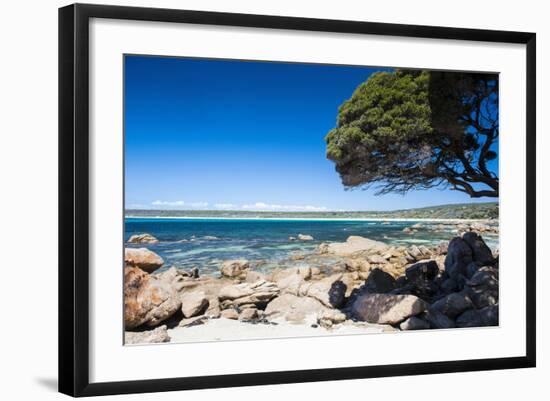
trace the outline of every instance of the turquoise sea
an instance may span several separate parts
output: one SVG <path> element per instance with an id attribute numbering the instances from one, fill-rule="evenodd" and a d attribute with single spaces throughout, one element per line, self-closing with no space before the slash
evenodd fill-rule
<path id="1" fill-rule="evenodd" d="M 164 269 L 173 266 L 186 269 L 198 267 L 201 275 L 208 275 L 217 273 L 221 262 L 229 259 L 247 259 L 260 270 L 268 270 L 279 265 L 293 256 L 313 253 L 320 243 L 330 241 L 343 242 L 351 235 L 357 235 L 397 245 L 430 245 L 450 240 L 454 235 L 450 229 L 441 232 L 425 229 L 421 229 L 413 235 L 403 232 L 403 228 L 412 226 L 415 221 L 361 221 L 339 220 L 286 220 L 264 219 L 211 219 L 125 218 L 125 241 L 133 234 L 148 233 L 156 237 L 160 242 L 156 244 L 127 244 L 126 246 L 140 247 L 144 246 L 159 254 L 165 261 Z M 288 237 L 297 237 L 299 233 L 313 236 L 314 241 L 291 241 Z"/>

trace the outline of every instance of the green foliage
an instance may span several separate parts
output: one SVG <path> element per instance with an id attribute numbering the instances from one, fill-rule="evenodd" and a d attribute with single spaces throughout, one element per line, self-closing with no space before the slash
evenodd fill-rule
<path id="1" fill-rule="evenodd" d="M 498 196 L 498 178 L 486 168 L 486 162 L 495 158 L 497 154 L 490 148 L 498 135 L 498 79 L 493 75 L 419 71 L 406 71 L 398 70 L 393 72 L 380 72 L 374 74 L 356 89 L 351 98 L 340 106 L 336 126 L 326 137 L 327 157 L 334 162 L 345 186 L 349 188 L 377 184 L 380 193 L 393 192 L 406 192 L 412 189 L 424 189 L 446 184 L 474 196 Z M 471 183 L 488 187 L 480 190 Z"/>

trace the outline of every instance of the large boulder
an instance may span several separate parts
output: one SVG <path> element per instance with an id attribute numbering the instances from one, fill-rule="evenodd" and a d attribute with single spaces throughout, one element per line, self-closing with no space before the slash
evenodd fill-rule
<path id="1" fill-rule="evenodd" d="M 160 343 L 170 342 L 170 337 L 167 332 L 167 325 L 162 325 L 152 330 L 136 332 L 132 332 L 126 331 L 124 335 L 124 342 L 126 345 L 131 344 Z"/>
<path id="2" fill-rule="evenodd" d="M 173 286 L 168 283 L 164 282 L 136 267 L 126 266 L 124 270 L 124 322 L 126 330 L 131 329 L 144 325 L 150 327 L 156 326 L 176 313 L 181 306 L 181 301 L 179 295 Z"/>
<path id="3" fill-rule="evenodd" d="M 492 252 L 488 246 L 486 245 L 481 236 L 474 232 L 468 232 L 463 234 L 463 239 L 470 247 L 472 251 L 474 260 L 482 265 L 489 265 L 494 263 L 494 260 Z"/>
<path id="4" fill-rule="evenodd" d="M 156 253 L 145 248 L 125 248 L 125 265 L 132 267 L 137 267 L 143 270 L 148 273 L 151 273 L 159 268 L 164 264 L 164 260 Z"/>
<path id="5" fill-rule="evenodd" d="M 221 288 L 218 295 L 219 299 L 223 304 L 238 307 L 245 305 L 254 305 L 258 308 L 263 309 L 267 304 L 270 301 L 278 295 L 280 291 L 275 283 L 264 281 L 259 281 L 255 283 L 247 283 L 228 285 Z"/>
<path id="6" fill-rule="evenodd" d="M 144 234 L 139 234 L 133 235 L 129 238 L 127 242 L 130 243 L 154 244 L 159 242 L 159 240 L 153 236 L 147 233 L 142 233 Z"/>
<path id="7" fill-rule="evenodd" d="M 479 309 L 473 309 L 465 311 L 464 313 L 457 317 L 456 322 L 456 327 L 474 327 L 495 326 L 499 326 L 499 308 L 498 304 Z"/>
<path id="8" fill-rule="evenodd" d="M 358 297 L 353 304 L 351 311 L 352 315 L 359 320 L 366 321 L 370 323 L 390 324 L 394 325 L 399 323 L 411 316 L 417 315 L 423 312 L 427 308 L 427 304 L 419 298 L 413 295 L 368 294 L 365 294 Z"/>
<path id="9" fill-rule="evenodd" d="M 300 287 L 298 295 L 311 297 L 316 299 L 326 306 L 329 307 L 339 308 L 343 304 L 347 287 L 342 281 L 343 274 L 335 274 L 317 281 L 303 283 Z"/>
<path id="10" fill-rule="evenodd" d="M 374 268 L 370 273 L 364 285 L 359 290 L 363 292 L 376 293 L 386 293 L 392 291 L 396 285 L 396 281 L 393 276 L 386 272 L 378 268 Z"/>
<path id="11" fill-rule="evenodd" d="M 431 260 L 423 262 L 419 262 L 411 266 L 406 269 L 405 274 L 408 280 L 412 282 L 426 281 L 430 281 L 435 279 L 439 272 L 439 268 L 437 264 L 434 260 Z"/>
<path id="12" fill-rule="evenodd" d="M 388 245 L 382 242 L 373 240 L 359 236 L 351 236 L 343 243 L 322 243 L 319 249 L 321 253 L 334 254 L 334 255 L 347 257 L 362 254 L 371 254 L 385 252 L 389 247 Z"/>
<path id="13" fill-rule="evenodd" d="M 452 293 L 441 299 L 432 304 L 430 308 L 431 310 L 435 310 L 443 314 L 452 319 L 453 319 L 467 310 L 472 309 L 474 306 L 472 302 L 467 294 L 463 292 L 459 293 Z"/>
<path id="14" fill-rule="evenodd" d="M 183 294 L 180 299 L 182 304 L 181 309 L 183 314 L 185 318 L 190 318 L 196 316 L 201 315 L 205 313 L 209 306 L 209 301 L 204 292 L 200 291 L 190 291 Z"/>
<path id="15" fill-rule="evenodd" d="M 422 318 L 426 320 L 430 324 L 430 328 L 435 329 L 447 329 L 455 327 L 455 322 L 444 314 L 436 310 L 430 309 L 422 313 Z"/>
<path id="16" fill-rule="evenodd" d="M 499 297 L 499 286 L 498 269 L 491 267 L 481 267 L 465 284 L 464 291 L 472 301 L 476 308 L 483 308 L 498 303 Z"/>
<path id="17" fill-rule="evenodd" d="M 472 250 L 466 241 L 460 237 L 455 237 L 449 242 L 447 254 L 445 261 L 445 270 L 450 277 L 459 281 L 461 276 L 465 276 L 467 267 L 473 260 L 473 254 Z"/>
<path id="18" fill-rule="evenodd" d="M 223 276 L 231 278 L 235 278 L 246 274 L 247 269 L 249 269 L 250 265 L 248 261 L 243 259 L 238 260 L 228 260 L 223 262 L 220 268 L 220 272 Z"/>
<path id="19" fill-rule="evenodd" d="M 264 315 L 267 319 L 272 320 L 279 318 L 283 318 L 289 322 L 298 323 L 305 323 L 308 318 L 313 322 L 317 321 L 318 317 L 322 315 L 328 308 L 316 299 L 309 297 L 300 297 L 290 294 L 283 294 L 270 302 L 267 306 L 264 312 Z"/>

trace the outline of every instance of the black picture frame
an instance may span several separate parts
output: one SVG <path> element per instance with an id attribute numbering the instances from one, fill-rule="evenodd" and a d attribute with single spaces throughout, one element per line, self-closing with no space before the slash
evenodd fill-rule
<path id="1" fill-rule="evenodd" d="M 536 363 L 536 312 L 535 308 L 536 252 L 535 144 L 536 140 L 536 33 L 409 25 L 211 12 L 99 5 L 73 4 L 59 9 L 59 391 L 72 396 L 84 396 L 165 391 L 351 379 L 534 367 Z M 91 18 L 99 18 L 280 29 L 459 40 L 526 44 L 526 134 L 527 155 L 526 230 L 526 355 L 515 357 L 390 365 L 255 373 L 114 382 L 89 383 L 89 268 L 88 263 L 89 247 L 89 130 L 89 88 L 88 68 L 89 54 L 89 22 Z"/>

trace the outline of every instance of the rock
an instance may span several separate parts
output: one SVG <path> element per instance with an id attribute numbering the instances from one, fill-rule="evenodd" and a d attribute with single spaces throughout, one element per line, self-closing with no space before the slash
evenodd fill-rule
<path id="1" fill-rule="evenodd" d="M 430 328 L 430 324 L 425 320 L 415 316 L 411 316 L 404 321 L 399 326 L 401 330 L 415 330 L 428 329 Z"/>
<path id="2" fill-rule="evenodd" d="M 239 317 L 239 313 L 234 309 L 226 309 L 221 311 L 221 318 L 229 319 L 233 320 L 237 320 Z"/>
<path id="3" fill-rule="evenodd" d="M 436 310 L 430 309 L 422 313 L 422 318 L 426 320 L 429 324 L 431 329 L 445 329 L 454 328 L 456 323 L 444 314 Z"/>
<path id="4" fill-rule="evenodd" d="M 372 264 L 378 265 L 379 264 L 384 264 L 388 263 L 388 260 L 382 256 L 377 254 L 372 254 L 367 257 L 368 262 Z"/>
<path id="5" fill-rule="evenodd" d="M 184 271 L 179 270 L 174 267 L 172 267 L 160 273 L 155 273 L 154 275 L 157 279 L 166 283 L 172 286 L 175 290 L 179 292 L 188 286 L 193 284 L 192 280 L 192 276 L 188 273 Z"/>
<path id="6" fill-rule="evenodd" d="M 126 266 L 124 270 L 124 323 L 126 329 L 132 329 L 142 325 L 153 327 L 172 316 L 181 306 L 181 302 L 177 291 L 169 284 L 164 282 L 136 267 L 132 267 Z"/>
<path id="7" fill-rule="evenodd" d="M 486 245 L 481 236 L 474 232 L 468 232 L 463 235 L 463 239 L 470 247 L 472 251 L 473 255 L 473 259 L 478 262 L 482 265 L 488 265 L 493 264 L 494 260 L 492 252 L 488 246 Z"/>
<path id="8" fill-rule="evenodd" d="M 228 260 L 223 262 L 220 271 L 222 275 L 228 277 L 233 278 L 241 276 L 250 266 L 247 260 L 241 259 L 243 260 Z"/>
<path id="9" fill-rule="evenodd" d="M 437 301 L 431 305 L 430 310 L 435 310 L 442 313 L 451 319 L 454 319 L 465 311 L 474 307 L 472 302 L 466 293 L 452 293 Z"/>
<path id="10" fill-rule="evenodd" d="M 154 244 L 159 242 L 159 240 L 152 235 L 145 233 L 142 234 L 139 234 L 133 235 L 129 238 L 127 242 L 130 243 L 135 243 Z"/>
<path id="11" fill-rule="evenodd" d="M 245 308 L 239 315 L 238 320 L 246 322 L 252 321 L 258 318 L 258 310 L 254 308 Z"/>
<path id="12" fill-rule="evenodd" d="M 464 313 L 457 317 L 456 322 L 456 327 L 474 327 L 497 326 L 499 325 L 499 310 L 498 303 L 481 309 L 464 311 Z"/>
<path id="13" fill-rule="evenodd" d="M 183 314 L 185 318 L 190 318 L 196 316 L 201 315 L 205 313 L 209 306 L 209 302 L 204 292 L 200 291 L 195 291 L 189 292 L 183 294 L 180 299 L 182 304 L 181 309 Z"/>
<path id="14" fill-rule="evenodd" d="M 480 262 L 472 261 L 474 262 L 469 263 L 466 268 L 466 274 L 465 274 L 467 278 L 472 278 L 475 273 L 482 267 L 482 264 Z"/>
<path id="15" fill-rule="evenodd" d="M 264 316 L 269 319 L 283 318 L 289 322 L 298 323 L 305 323 L 308 317 L 316 321 L 316 317 L 321 315 L 328 308 L 316 299 L 309 297 L 300 297 L 290 294 L 283 294 L 271 301 L 267 306 L 264 312 Z"/>
<path id="16" fill-rule="evenodd" d="M 295 241 L 297 238 L 293 236 L 289 236 L 288 239 L 290 241 Z"/>
<path id="17" fill-rule="evenodd" d="M 395 279 L 389 274 L 378 268 L 374 268 L 370 273 L 364 285 L 360 290 L 371 293 L 386 293 L 393 290 L 395 287 Z"/>
<path id="18" fill-rule="evenodd" d="M 441 291 L 445 294 L 448 294 L 453 292 L 458 291 L 458 284 L 456 280 L 452 278 L 447 278 L 449 279 L 444 280 L 441 285 L 440 287 Z"/>
<path id="19" fill-rule="evenodd" d="M 145 248 L 125 248 L 125 265 L 132 267 L 137 267 L 143 270 L 148 273 L 151 273 L 159 268 L 164 264 L 164 260 L 160 256 L 153 252 Z"/>
<path id="20" fill-rule="evenodd" d="M 256 271 L 248 270 L 246 273 L 245 281 L 248 283 L 254 283 L 258 281 L 261 281 L 266 279 L 264 274 L 261 273 Z"/>
<path id="21" fill-rule="evenodd" d="M 298 233 L 297 239 L 303 241 L 311 241 L 315 239 L 310 235 L 300 234 L 299 235 Z"/>
<path id="22" fill-rule="evenodd" d="M 221 288 L 218 296 L 221 301 L 231 301 L 232 304 L 237 307 L 248 304 L 255 304 L 258 308 L 263 309 L 267 303 L 279 294 L 279 288 L 273 283 L 265 281 L 259 281 L 255 283 L 245 283 L 233 285 L 229 285 Z"/>
<path id="23" fill-rule="evenodd" d="M 478 309 L 497 304 L 499 299 L 499 283 L 497 270 L 490 267 L 482 267 L 473 275 L 471 279 L 467 281 L 464 290 L 475 306 Z"/>
<path id="24" fill-rule="evenodd" d="M 281 293 L 289 293 L 295 295 L 299 295 L 300 289 L 304 281 L 302 276 L 296 272 L 295 274 L 291 274 L 283 277 L 276 282 L 277 287 L 280 289 Z"/>
<path id="25" fill-rule="evenodd" d="M 203 324 L 207 322 L 209 318 L 205 315 L 200 315 L 202 316 L 197 316 L 189 318 L 185 318 L 180 321 L 178 325 L 178 327 L 190 327 L 199 325 Z"/>
<path id="26" fill-rule="evenodd" d="M 466 274 L 466 268 L 473 260 L 473 254 L 472 250 L 466 241 L 465 241 L 460 237 L 455 237 L 449 242 L 447 254 L 445 261 L 445 270 L 450 277 L 456 280 L 460 275 L 465 276 Z"/>
<path id="27" fill-rule="evenodd" d="M 346 315 L 343 313 L 337 310 L 332 309 L 328 309 L 323 311 L 322 311 L 319 317 L 319 321 L 326 320 L 324 321 L 328 320 L 330 321 L 334 324 L 338 324 L 343 323 L 346 319 Z"/>
<path id="28" fill-rule="evenodd" d="M 394 325 L 399 323 L 411 316 L 415 316 L 426 310 L 427 304 L 416 296 L 412 295 L 369 294 L 365 294 L 358 297 L 353 304 L 351 312 L 357 319 L 371 323 L 390 324 Z"/>
<path id="29" fill-rule="evenodd" d="M 364 258 L 353 258 L 345 260 L 345 264 L 346 270 L 351 272 L 356 271 L 365 272 L 369 272 L 371 267 L 370 263 Z"/>
<path id="30" fill-rule="evenodd" d="M 342 274 L 336 274 L 311 283 L 304 283 L 300 288 L 299 295 L 304 296 L 312 297 L 318 300 L 327 307 L 339 307 L 341 302 L 345 299 L 346 286 L 336 282 L 341 282 Z"/>
<path id="31" fill-rule="evenodd" d="M 343 243 L 329 243 L 321 244 L 319 248 L 320 253 L 327 253 L 346 257 L 361 254 L 370 254 L 383 252 L 390 248 L 385 243 L 358 236 L 351 236 Z"/>
<path id="32" fill-rule="evenodd" d="M 124 335 L 124 342 L 126 345 L 131 344 L 159 343 L 169 342 L 170 338 L 167 332 L 167 326 L 163 325 L 152 330 L 146 331 L 136 332 L 132 332 L 126 331 Z"/>
<path id="33" fill-rule="evenodd" d="M 420 262 L 413 265 L 406 269 L 405 274 L 408 280 L 412 282 L 425 281 L 429 281 L 433 280 L 437 276 L 439 272 L 439 268 L 436 262 L 432 260 L 425 262 Z"/>

